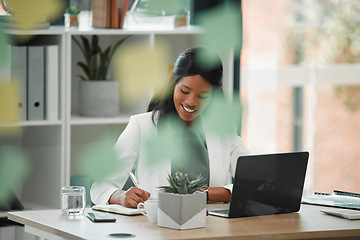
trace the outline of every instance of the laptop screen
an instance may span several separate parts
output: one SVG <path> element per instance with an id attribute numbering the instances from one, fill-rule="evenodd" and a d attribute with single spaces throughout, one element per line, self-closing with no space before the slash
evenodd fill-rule
<path id="1" fill-rule="evenodd" d="M 230 207 L 229 217 L 236 217 L 255 216 L 297 212 L 300 208 L 304 182 L 309 154 L 308 152 L 295 152 L 291 153 L 287 153 L 260 155 L 241 156 L 238 159 Z"/>

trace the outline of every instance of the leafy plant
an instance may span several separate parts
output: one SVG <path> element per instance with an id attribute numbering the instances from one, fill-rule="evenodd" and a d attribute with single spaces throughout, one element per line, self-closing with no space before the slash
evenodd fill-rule
<path id="1" fill-rule="evenodd" d="M 80 9 L 79 11 L 76 6 L 70 5 L 72 6 L 70 6 L 66 9 L 65 13 L 72 15 L 78 15 L 80 13 Z"/>
<path id="2" fill-rule="evenodd" d="M 168 181 L 170 185 L 171 186 L 161 186 L 159 187 L 162 191 L 170 193 L 187 194 L 191 194 L 199 190 L 200 190 L 204 189 L 205 185 L 204 184 L 206 180 L 201 175 L 201 174 L 194 178 L 190 181 L 187 175 L 188 174 L 184 174 L 181 172 L 177 172 L 171 175 L 168 175 Z"/>
<path id="3" fill-rule="evenodd" d="M 103 51 L 99 43 L 99 38 L 97 35 L 93 35 L 90 43 L 87 38 L 83 37 L 85 36 L 80 36 L 81 42 L 73 36 L 72 39 L 77 45 L 80 49 L 84 57 L 85 62 L 78 62 L 77 64 L 82 70 L 85 76 L 80 76 L 80 78 L 84 80 L 99 81 L 105 81 L 108 73 L 109 66 L 114 54 L 118 48 L 129 36 L 126 37 L 117 42 L 113 47 L 110 45 Z"/>

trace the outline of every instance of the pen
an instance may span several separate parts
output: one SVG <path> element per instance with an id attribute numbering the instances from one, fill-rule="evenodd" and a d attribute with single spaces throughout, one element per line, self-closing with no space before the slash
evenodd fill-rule
<path id="1" fill-rule="evenodd" d="M 134 184 L 136 186 L 134 187 L 140 188 L 138 181 L 135 175 L 130 171 L 128 173 L 130 177 L 130 178 Z"/>

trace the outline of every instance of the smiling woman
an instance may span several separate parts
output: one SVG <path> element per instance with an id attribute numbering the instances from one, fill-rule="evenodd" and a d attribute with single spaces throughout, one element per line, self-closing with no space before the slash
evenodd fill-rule
<path id="1" fill-rule="evenodd" d="M 205 185 L 209 186 L 208 191 L 208 200 L 225 202 L 230 201 L 232 186 L 232 177 L 234 177 L 237 157 L 249 154 L 240 137 L 234 132 L 225 137 L 216 134 L 203 127 L 204 122 L 210 120 L 206 117 L 202 118 L 203 113 L 214 98 L 211 97 L 216 92 L 222 92 L 222 80 L 223 68 L 221 60 L 217 55 L 201 47 L 195 47 L 187 50 L 179 55 L 165 90 L 153 98 L 149 105 L 149 112 L 132 116 L 126 128 L 120 136 L 115 146 L 119 164 L 119 168 L 105 180 L 95 182 L 91 190 L 92 201 L 96 204 L 104 204 L 108 203 L 119 204 L 129 207 L 135 207 L 140 203 L 148 200 L 150 196 L 154 199 L 158 199 L 159 187 L 167 184 L 167 176 L 178 171 L 184 173 L 190 179 L 200 175 L 204 177 Z M 129 189 L 123 189 L 125 183 L 131 170 L 135 172 L 139 181 L 139 187 L 133 187 Z"/>
<path id="2" fill-rule="evenodd" d="M 188 127 L 191 125 L 191 121 L 201 114 L 209 102 L 211 95 L 212 85 L 205 80 L 199 75 L 192 76 L 188 76 L 183 78 L 176 84 L 173 98 L 176 111 L 181 119 L 187 122 Z"/>

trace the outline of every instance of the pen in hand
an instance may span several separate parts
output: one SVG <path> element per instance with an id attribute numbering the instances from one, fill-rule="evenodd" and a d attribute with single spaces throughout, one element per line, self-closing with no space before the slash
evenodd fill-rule
<path id="1" fill-rule="evenodd" d="M 140 188 L 140 186 L 136 177 L 130 170 L 128 173 L 130 177 L 130 178 L 134 184 L 136 186 L 134 187 Z"/>
<path id="2" fill-rule="evenodd" d="M 128 173 L 130 177 L 130 178 L 134 184 L 135 186 L 136 187 L 140 189 L 141 189 L 137 179 L 135 175 L 130 171 Z M 139 195 L 140 194 L 138 194 L 143 200 L 144 198 L 144 201 L 148 200 L 150 196 L 150 193 L 147 192 L 143 190 L 140 190 L 144 193 Z"/>

